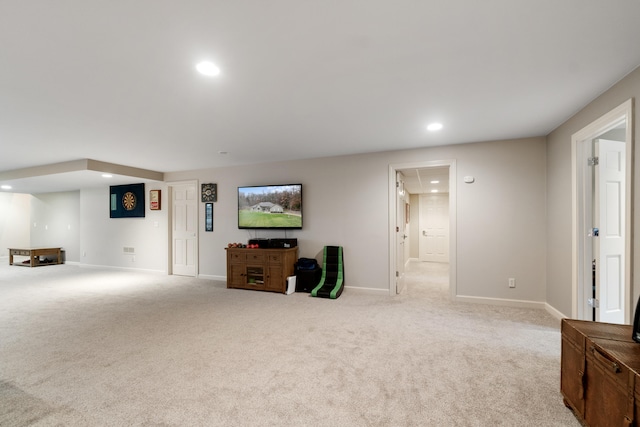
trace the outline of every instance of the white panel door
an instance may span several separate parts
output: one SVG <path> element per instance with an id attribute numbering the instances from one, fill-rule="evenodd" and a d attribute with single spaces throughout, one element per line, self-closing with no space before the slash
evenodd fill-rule
<path id="1" fill-rule="evenodd" d="M 596 140 L 595 151 L 599 161 L 596 171 L 596 198 L 595 223 L 599 230 L 598 236 L 595 240 L 597 257 L 596 262 L 596 296 L 599 302 L 599 307 L 596 311 L 596 321 L 623 324 L 625 320 L 625 308 L 627 304 L 625 296 L 625 223 L 624 219 L 625 207 L 625 182 L 626 148 L 624 142 L 603 140 Z"/>
<path id="2" fill-rule="evenodd" d="M 419 226 L 420 224 L 419 245 L 419 257 L 421 261 L 430 262 L 436 262 L 449 263 L 449 198 L 447 194 L 424 194 L 419 196 L 420 213 Z"/>
<path id="3" fill-rule="evenodd" d="M 197 258 L 198 238 L 197 240 L 198 208 L 197 191 L 195 182 L 186 184 L 172 185 L 172 274 L 196 277 L 197 272 Z"/>

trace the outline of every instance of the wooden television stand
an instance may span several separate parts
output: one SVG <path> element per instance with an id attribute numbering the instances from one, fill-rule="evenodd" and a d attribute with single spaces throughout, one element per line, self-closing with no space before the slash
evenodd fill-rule
<path id="1" fill-rule="evenodd" d="M 294 275 L 295 265 L 297 258 L 298 247 L 288 248 L 260 249 L 256 248 L 226 248 L 227 254 L 227 288 L 235 288 L 257 290 L 286 293 L 287 285 L 287 278 Z"/>

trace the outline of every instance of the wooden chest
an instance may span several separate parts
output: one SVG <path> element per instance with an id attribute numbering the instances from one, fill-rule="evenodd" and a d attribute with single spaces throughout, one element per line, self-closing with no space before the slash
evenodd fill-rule
<path id="1" fill-rule="evenodd" d="M 620 325 L 564 319 L 562 323 L 561 390 L 564 397 L 565 404 L 573 410 L 577 418 L 585 425 L 594 427 L 605 426 L 631 426 L 638 425 L 635 420 L 640 419 L 640 379 L 637 378 L 640 371 L 640 345 L 632 340 L 632 327 L 628 325 Z"/>

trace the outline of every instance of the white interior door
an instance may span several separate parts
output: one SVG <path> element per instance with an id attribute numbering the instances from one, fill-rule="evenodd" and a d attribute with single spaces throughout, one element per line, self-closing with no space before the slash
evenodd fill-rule
<path id="1" fill-rule="evenodd" d="M 419 260 L 427 262 L 436 262 L 449 263 L 449 198 L 447 194 L 423 194 L 419 196 L 420 210 L 419 229 L 420 229 L 419 240 Z"/>
<path id="2" fill-rule="evenodd" d="M 621 324 L 625 323 L 625 310 L 627 306 L 625 291 L 625 225 L 624 217 L 625 209 L 625 183 L 626 147 L 624 142 L 599 139 L 595 143 L 595 152 L 599 160 L 598 165 L 595 169 L 595 223 L 598 230 L 598 237 L 594 239 L 596 258 L 596 295 L 598 302 L 598 307 L 596 311 L 596 320 L 601 322 L 616 323 Z"/>
<path id="3" fill-rule="evenodd" d="M 195 183 L 172 185 L 172 270 L 173 274 L 195 277 L 197 273 L 198 243 L 197 229 L 198 219 L 198 212 L 197 187 Z"/>
<path id="4" fill-rule="evenodd" d="M 405 280 L 405 266 L 406 260 L 405 247 L 407 235 L 406 224 L 406 209 L 405 205 L 406 201 L 406 194 L 404 188 L 404 176 L 399 171 L 396 176 L 396 210 L 396 275 L 396 292 L 400 293 L 404 290 Z"/>

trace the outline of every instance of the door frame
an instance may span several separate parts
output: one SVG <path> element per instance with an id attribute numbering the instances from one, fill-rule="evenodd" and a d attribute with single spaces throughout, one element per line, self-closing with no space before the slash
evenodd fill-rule
<path id="1" fill-rule="evenodd" d="M 457 262 L 456 232 L 457 228 L 456 199 L 456 159 L 451 159 L 447 160 L 437 160 L 407 163 L 389 164 L 389 170 L 388 191 L 389 243 L 389 296 L 396 296 L 396 279 L 395 272 L 397 271 L 396 258 L 398 242 L 397 241 L 397 234 L 395 230 L 396 224 L 396 172 L 405 169 L 421 169 L 433 167 L 449 167 L 449 173 L 449 260 L 449 285 L 450 295 L 453 300 L 457 294 L 457 270 L 456 266 Z"/>
<path id="2" fill-rule="evenodd" d="M 625 217 L 625 309 L 625 323 L 629 324 L 633 310 L 633 302 L 631 297 L 632 279 L 632 236 L 631 229 L 633 209 L 632 200 L 633 188 L 632 173 L 634 144 L 633 137 L 633 99 L 629 99 L 572 135 L 571 140 L 572 180 L 572 304 L 572 312 L 571 317 L 577 319 L 586 319 L 584 303 L 587 284 L 589 277 L 585 277 L 590 267 L 587 263 L 585 256 L 587 236 L 586 231 L 586 225 L 583 220 L 586 200 L 585 194 L 584 171 L 588 167 L 585 163 L 584 144 L 593 140 L 625 121 L 626 166 Z"/>
<path id="3" fill-rule="evenodd" d="M 404 185 L 404 174 L 400 171 L 396 171 L 396 182 L 400 185 L 396 185 L 395 197 L 396 227 L 400 227 L 403 229 L 396 231 L 396 237 L 398 237 L 400 232 L 402 233 L 402 240 L 398 240 L 395 248 L 396 252 L 396 270 L 400 274 L 396 276 L 396 293 L 402 293 L 405 287 L 405 268 L 407 257 L 407 235 L 406 212 L 407 197 Z M 400 255 L 405 264 L 399 266 Z"/>
<path id="4" fill-rule="evenodd" d="M 174 208 L 173 199 L 173 188 L 178 185 L 193 184 L 198 192 L 198 180 L 187 180 L 183 181 L 179 181 L 167 182 L 167 194 L 169 203 L 169 207 L 167 215 L 168 239 L 167 243 L 168 247 L 167 251 L 168 255 L 167 263 L 168 267 L 168 275 L 173 275 L 173 212 Z M 199 275 L 199 232 L 200 204 L 199 202 L 196 211 L 196 219 L 197 225 L 195 238 L 196 244 L 195 275 L 196 279 Z"/>

